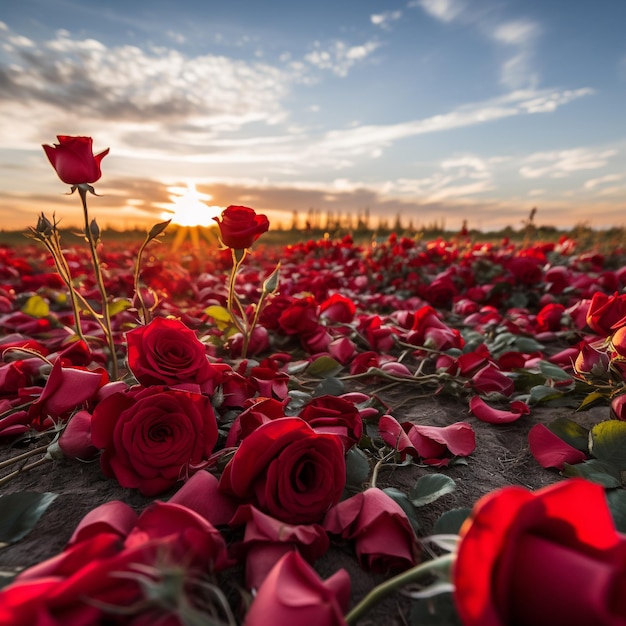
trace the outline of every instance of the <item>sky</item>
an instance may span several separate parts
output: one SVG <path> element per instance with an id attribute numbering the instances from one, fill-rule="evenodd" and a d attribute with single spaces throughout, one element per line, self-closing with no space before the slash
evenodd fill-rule
<path id="1" fill-rule="evenodd" d="M 536 206 L 535 224 L 568 228 L 582 224 L 597 228 L 626 226 L 626 3 L 622 0 L 298 0 L 176 0 L 4 0 L 0 6 L 0 230 L 21 229 L 34 224 L 42 210 L 68 226 L 81 224 L 80 202 L 55 175 L 40 145 L 55 143 L 57 134 L 93 136 L 95 152 L 110 148 L 89 207 L 102 228 L 147 227 L 191 205 L 192 221 L 204 222 L 230 204 L 247 205 L 289 226 L 295 211 L 301 225 L 311 209 L 323 215 L 364 214 L 393 221 L 397 215 L 417 228 L 437 224 L 453 230 L 466 224 L 481 231 L 520 226 Z"/>

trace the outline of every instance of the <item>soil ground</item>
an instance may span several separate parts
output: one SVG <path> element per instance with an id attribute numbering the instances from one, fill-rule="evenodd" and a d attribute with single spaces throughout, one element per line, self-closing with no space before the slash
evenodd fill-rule
<path id="1" fill-rule="evenodd" d="M 381 396 L 399 421 L 409 420 L 419 424 L 443 426 L 463 420 L 472 424 L 476 434 L 476 450 L 467 460 L 467 465 L 456 465 L 446 469 L 435 469 L 418 465 L 382 468 L 378 480 L 378 487 L 395 487 L 406 493 L 421 475 L 431 472 L 445 473 L 456 481 L 455 491 L 420 509 L 419 522 L 423 536 L 430 534 L 434 523 L 444 511 L 456 508 L 470 507 L 484 494 L 507 485 L 519 485 L 534 490 L 561 479 L 557 471 L 543 469 L 530 454 L 527 441 L 528 430 L 538 422 L 547 423 L 560 416 L 567 416 L 587 427 L 608 418 L 608 407 L 598 407 L 573 415 L 573 409 L 534 407 L 532 413 L 511 424 L 501 425 L 486 424 L 469 415 L 466 401 L 436 396 L 425 398 L 409 390 L 398 388 Z M 136 491 L 121 488 L 115 481 L 102 477 L 98 463 L 87 464 L 66 460 L 48 463 L 22 474 L 1 489 L 0 494 L 24 491 L 51 492 L 60 494 L 44 514 L 33 531 L 19 542 L 0 549 L 0 572 L 14 573 L 54 555 L 61 551 L 81 518 L 94 507 L 111 500 L 120 499 L 140 511 L 150 500 Z M 384 579 L 384 576 L 373 576 L 361 570 L 348 546 L 334 546 L 315 566 L 324 579 L 342 567 L 348 570 L 352 581 L 353 604 Z M 410 601 L 400 594 L 396 594 L 382 603 L 362 620 L 360 624 L 399 626 L 409 623 Z M 25 451 L 5 445 L 0 451 L 0 461 Z"/>

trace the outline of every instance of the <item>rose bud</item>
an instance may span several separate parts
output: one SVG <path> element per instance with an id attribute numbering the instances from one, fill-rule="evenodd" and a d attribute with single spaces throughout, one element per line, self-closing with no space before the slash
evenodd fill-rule
<path id="1" fill-rule="evenodd" d="M 63 182 L 72 186 L 76 185 L 93 183 L 101 178 L 100 162 L 109 152 L 109 148 L 97 155 L 93 154 L 92 147 L 93 139 L 89 137 L 75 136 L 56 136 L 60 143 L 53 146 L 43 145 L 44 150 L 50 162 Z"/>
<path id="2" fill-rule="evenodd" d="M 262 234 L 268 231 L 269 227 L 269 221 L 267 217 L 261 214 L 257 215 L 253 209 L 243 206 L 230 206 L 221 213 L 221 220 L 217 217 L 212 218 L 218 223 L 222 243 L 226 246 L 233 249 L 242 250 L 249 248 Z"/>
<path id="3" fill-rule="evenodd" d="M 576 373 L 583 376 L 589 375 L 595 378 L 601 378 L 607 373 L 609 365 L 609 357 L 607 353 L 597 350 L 588 344 L 584 344 L 575 360 L 574 367 Z"/>

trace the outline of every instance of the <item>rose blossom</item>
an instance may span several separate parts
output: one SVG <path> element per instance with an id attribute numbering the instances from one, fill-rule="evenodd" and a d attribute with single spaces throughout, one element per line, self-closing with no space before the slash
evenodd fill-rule
<path id="1" fill-rule="evenodd" d="M 63 182 L 70 185 L 76 185 L 93 183 L 99 180 L 101 176 L 100 162 L 109 152 L 109 148 L 94 156 L 92 148 L 93 139 L 89 137 L 60 135 L 56 137 L 60 143 L 53 146 L 46 145 L 42 146 L 50 162 Z"/>
<path id="2" fill-rule="evenodd" d="M 103 451 L 100 460 L 103 473 L 110 477 L 114 476 L 123 487 L 138 488 L 143 495 L 155 495 L 175 485 L 193 467 L 209 456 L 217 440 L 218 435 L 216 420 L 209 398 L 201 394 L 180 390 L 172 390 L 159 385 L 148 388 L 133 388 L 126 392 L 113 393 L 96 406 L 92 420 L 92 443 Z"/>
<path id="3" fill-rule="evenodd" d="M 128 367 L 140 384 L 147 386 L 152 385 L 172 385 L 183 382 L 204 383 L 214 377 L 214 369 L 208 360 L 205 346 L 199 340 L 194 332 L 179 320 L 156 317 L 147 325 L 138 327 L 126 333 L 126 340 L 128 348 Z"/>
<path id="4" fill-rule="evenodd" d="M 285 522 L 293 524 L 306 524 L 320 521 L 328 510 L 339 501 L 346 481 L 344 451 L 340 438 L 332 434 L 316 433 L 302 418 L 286 417 L 264 423 L 245 438 L 223 471 L 220 481 L 220 489 L 229 494 L 256 505 L 259 509 Z"/>
<path id="5" fill-rule="evenodd" d="M 454 598 L 463 626 L 503 626 L 514 623 L 519 626 L 551 626 L 558 623 L 573 626 L 623 626 L 626 622 L 626 535 L 617 532 L 607 505 L 603 487 L 585 480 L 575 478 L 532 492 L 519 487 L 507 487 L 491 493 L 479 500 L 460 532 L 461 540 L 453 570 Z"/>
<path id="6" fill-rule="evenodd" d="M 355 548 L 359 561 L 363 567 L 376 572 L 385 572 L 391 570 L 404 570 L 415 565 L 417 561 L 417 539 L 406 514 L 400 506 L 383 491 L 377 488 L 370 488 L 339 503 L 328 512 L 323 523 L 324 528 L 329 532 L 355 541 Z"/>
<path id="7" fill-rule="evenodd" d="M 218 223 L 220 231 L 220 237 L 224 245 L 230 248 L 242 250 L 248 248 L 264 233 L 268 231 L 269 227 L 269 220 L 265 215 L 256 213 L 253 209 L 243 206 L 233 206 L 231 205 L 224 210 L 221 215 L 222 221 L 217 217 L 212 218 Z"/>
<path id="8" fill-rule="evenodd" d="M 279 560 L 268 575 L 258 591 L 244 622 L 244 626 L 256 626 L 297 624 L 299 626 L 345 626 L 344 614 L 348 608 L 350 596 L 350 578 L 345 570 L 341 569 L 325 581 L 321 580 L 315 571 L 303 558 L 299 553 L 294 551 L 287 554 Z"/>

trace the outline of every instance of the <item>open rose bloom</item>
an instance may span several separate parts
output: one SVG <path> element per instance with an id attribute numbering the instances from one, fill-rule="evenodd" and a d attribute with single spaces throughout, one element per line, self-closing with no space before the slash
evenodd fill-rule
<path id="1" fill-rule="evenodd" d="M 507 626 L 511 624 L 522 626 L 624 626 L 626 622 L 626 536 L 616 531 L 606 501 L 603 487 L 580 479 L 572 479 L 532 493 L 522 488 L 510 487 L 489 494 L 478 502 L 461 532 L 462 538 L 453 572 L 456 605 L 464 626 Z"/>

